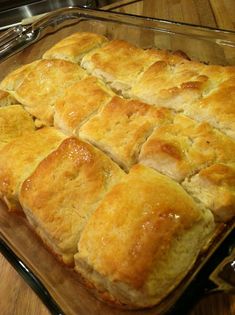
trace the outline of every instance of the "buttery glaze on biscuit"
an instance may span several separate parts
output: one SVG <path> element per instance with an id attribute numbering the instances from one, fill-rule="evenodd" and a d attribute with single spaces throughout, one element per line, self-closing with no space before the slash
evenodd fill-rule
<path id="1" fill-rule="evenodd" d="M 0 151 L 0 199 L 3 200 L 11 211 L 16 211 L 21 209 L 18 199 L 20 188 L 23 182 L 35 169 L 41 160 L 47 156 L 52 151 L 56 148 L 65 137 L 61 132 L 51 127 L 29 132 L 13 140 L 4 146 Z"/>
<path id="2" fill-rule="evenodd" d="M 235 67 L 227 67 L 212 65 L 206 65 L 198 62 L 173 58 L 165 58 L 152 64 L 140 77 L 136 84 L 133 85 L 129 95 L 151 104 L 155 104 L 176 110 L 182 112 L 190 117 L 200 121 L 207 121 L 216 128 L 220 129 L 226 134 L 234 138 L 235 136 L 235 116 L 234 112 L 235 92 Z"/>
<path id="3" fill-rule="evenodd" d="M 124 173 L 116 164 L 100 151 L 76 138 L 67 138 L 58 148 L 42 161 L 32 175 L 23 183 L 20 195 L 20 201 L 24 211 L 29 221 L 43 240 L 53 252 L 61 257 L 66 264 L 73 264 L 73 256 L 77 250 L 77 244 L 81 233 L 87 221 L 96 208 L 98 204 L 110 188 L 120 180 Z"/>
<path id="4" fill-rule="evenodd" d="M 91 116 L 98 111 L 98 109 L 108 102 L 114 94 L 111 90 L 104 85 L 100 80 L 92 76 L 88 76 L 87 78 L 81 80 L 68 88 L 65 92 L 64 96 L 58 99 L 56 103 L 55 103 L 54 122 L 55 127 L 59 128 L 64 132 L 69 135 L 76 134 L 77 129 L 79 129 L 80 125 L 86 121 Z"/>
<path id="5" fill-rule="evenodd" d="M 149 67 L 142 75 L 135 85 L 134 84 L 130 92 L 130 96 L 141 100 L 151 104 L 155 104 L 169 108 L 175 109 L 176 111 L 183 110 L 185 105 L 184 104 L 188 102 L 192 103 L 193 100 L 199 98 L 201 94 L 201 89 L 207 84 L 208 78 L 200 73 L 204 65 L 199 63 L 189 61 L 185 59 L 181 61 L 177 59 L 170 60 L 168 58 L 156 62 Z"/>
<path id="6" fill-rule="evenodd" d="M 47 51 L 44 53 L 43 58 L 46 59 L 62 59 L 70 61 L 75 63 L 79 63 L 85 54 L 96 48 L 100 47 L 107 41 L 107 37 L 93 33 L 85 32 L 77 32 L 65 38 L 57 43 Z"/>
<path id="7" fill-rule="evenodd" d="M 102 79 L 107 83 L 111 85 L 111 87 L 118 91 L 122 91 L 122 93 L 126 95 L 133 84 L 142 71 L 149 65 L 155 61 L 157 57 L 154 54 L 137 47 L 125 41 L 121 40 L 112 40 L 105 45 L 99 49 L 93 51 L 85 55 L 80 65 L 85 68 L 89 73 Z"/>
<path id="8" fill-rule="evenodd" d="M 201 201 L 204 205 L 212 211 L 217 221 L 227 222 L 232 219 L 235 215 L 235 164 L 229 164 L 217 163 L 203 169 L 196 175 L 186 179 L 183 183 L 184 188 L 196 199 Z"/>
<path id="9" fill-rule="evenodd" d="M 127 100 L 116 96 L 95 115 L 88 120 L 79 130 L 79 136 L 83 139 L 98 147 L 109 155 L 126 171 L 137 161 L 138 155 L 141 147 L 156 126 L 162 125 L 168 122 L 172 119 L 172 115 L 171 111 L 163 108 L 159 108 L 134 100 Z"/>
<path id="10" fill-rule="evenodd" d="M 25 111 L 21 105 L 11 105 L 4 107 L 0 108 L 0 150 L 5 145 L 15 138 L 16 138 L 28 132 L 36 130 L 35 129 L 35 125 L 33 120 L 31 116 Z"/>
<path id="11" fill-rule="evenodd" d="M 85 72 L 77 65 L 68 61 L 60 60 L 40 60 L 27 75 L 16 89 L 14 93 L 15 98 L 25 107 L 25 109 L 39 120 L 45 125 L 52 125 L 53 121 L 54 105 L 57 99 L 63 95 L 64 90 L 85 76 Z"/>
<path id="12" fill-rule="evenodd" d="M 192 267 L 201 248 L 207 243 L 214 226 L 212 214 L 195 203 L 179 184 L 151 169 L 140 165 L 135 165 L 122 182 L 114 186 L 105 197 L 89 220 L 82 233 L 78 246 L 78 252 L 75 256 L 75 268 L 87 281 L 92 283 L 100 293 L 106 296 L 109 300 L 136 308 L 151 306 L 163 299 L 170 291 L 174 289 Z"/>
<path id="13" fill-rule="evenodd" d="M 21 84 L 25 78 L 30 72 L 31 70 L 35 68 L 39 61 L 37 60 L 29 64 L 23 65 L 11 72 L 2 80 L 0 84 L 0 88 L 5 91 L 14 92 Z"/>
<path id="14" fill-rule="evenodd" d="M 185 179 L 185 178 L 194 174 L 203 168 L 218 162 L 230 163 L 235 162 L 235 141 L 217 130 L 207 123 L 199 123 L 183 115 L 179 114 L 174 117 L 173 123 L 165 125 L 156 129 L 144 144 L 141 150 L 139 158 L 140 163 L 152 167 L 166 175 L 167 175 L 180 182 Z"/>

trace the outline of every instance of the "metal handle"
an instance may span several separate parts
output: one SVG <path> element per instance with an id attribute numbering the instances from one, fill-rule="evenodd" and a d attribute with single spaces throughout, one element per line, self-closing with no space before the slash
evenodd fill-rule
<path id="1" fill-rule="evenodd" d="M 3 60 L 16 53 L 22 50 L 34 42 L 38 39 L 43 35 L 43 31 L 49 26 L 54 26 L 58 25 L 64 21 L 68 16 L 66 15 L 70 12 L 71 8 L 65 9 L 60 9 L 42 16 L 39 20 L 37 20 L 30 25 L 19 25 L 15 27 L 9 29 L 1 34 L 0 35 L 0 60 Z M 65 14 L 58 15 L 58 13 L 65 11 Z M 76 13 L 76 18 L 80 15 L 75 9 Z"/>
<path id="2" fill-rule="evenodd" d="M 25 29 L 23 26 L 19 25 L 19 26 L 12 28 L 9 29 L 0 34 L 0 45 L 3 46 L 7 45 L 9 42 L 17 38 Z"/>
<path id="3" fill-rule="evenodd" d="M 84 17 L 88 16 L 92 10 L 75 8 L 73 7 L 69 7 L 60 9 L 42 16 L 39 20 L 37 20 L 30 25 L 19 25 L 4 32 L 0 36 L 0 60 L 3 60 L 27 47 L 38 39 L 43 36 L 45 29 L 48 33 L 48 27 L 52 26 L 54 31 L 58 25 L 59 25 L 68 19 L 75 19 L 79 20 L 79 17 L 83 16 Z"/>
<path id="4" fill-rule="evenodd" d="M 25 27 L 20 25 L 18 26 L 10 29 L 2 34 L 1 33 L 0 40 L 0 60 L 4 60 L 4 59 L 21 50 L 26 47 L 32 42 L 34 41 L 37 36 L 38 33 L 33 30 L 32 30 L 31 26 Z"/>

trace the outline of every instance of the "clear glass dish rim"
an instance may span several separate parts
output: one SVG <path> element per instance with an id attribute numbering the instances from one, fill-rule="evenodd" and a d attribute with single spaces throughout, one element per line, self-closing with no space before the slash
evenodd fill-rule
<path id="1" fill-rule="evenodd" d="M 144 15 L 140 15 L 128 13 L 119 12 L 103 10 L 102 8 L 100 9 L 93 9 L 87 8 L 86 10 L 98 11 L 114 13 L 114 14 L 122 16 L 128 16 L 137 18 L 141 18 L 146 20 L 150 20 L 161 23 L 166 24 L 179 25 L 183 26 L 187 26 L 199 29 L 202 29 L 210 31 L 223 32 L 229 33 L 235 35 L 235 31 L 227 29 L 220 28 L 208 26 L 200 25 L 195 24 L 186 22 L 175 21 L 168 19 L 157 18 L 153 17 L 149 17 Z"/>
<path id="2" fill-rule="evenodd" d="M 104 18 L 108 21 L 113 21 L 108 16 L 112 17 L 116 17 L 117 19 L 124 20 L 121 22 L 125 23 L 125 19 L 129 18 L 134 20 L 145 21 L 162 24 L 162 26 L 174 26 L 182 28 L 183 27 L 190 28 L 201 31 L 205 31 L 217 35 L 223 34 L 230 35 L 234 36 L 235 41 L 235 31 L 219 28 L 214 27 L 197 25 L 192 23 L 181 22 L 165 19 L 163 19 L 141 15 L 112 11 L 101 9 L 84 8 L 69 6 L 70 7 L 65 7 L 51 12 L 53 14 L 61 15 L 68 10 L 76 10 L 83 15 L 87 15 L 88 17 L 100 19 L 97 14 L 104 14 L 103 19 Z M 50 18 L 50 13 L 49 14 L 32 24 L 32 25 L 37 26 L 37 23 L 45 18 L 46 19 Z M 142 27 L 146 26 L 141 25 Z"/>
<path id="3" fill-rule="evenodd" d="M 222 46 L 235 47 L 235 32 L 233 31 L 214 28 L 179 22 L 154 18 L 150 17 L 140 16 L 133 14 L 120 13 L 98 9 L 94 9 L 74 7 L 66 7 L 51 12 L 29 25 L 20 25 L 12 28 L 0 35 L 0 63 L 9 57 L 41 39 L 46 32 L 47 26 L 53 26 L 55 31 L 56 31 L 59 24 L 70 19 L 72 20 L 77 19 L 79 23 L 79 19 L 90 19 L 123 24 L 144 29 L 149 29 L 159 31 L 166 33 L 188 36 L 213 41 Z"/>

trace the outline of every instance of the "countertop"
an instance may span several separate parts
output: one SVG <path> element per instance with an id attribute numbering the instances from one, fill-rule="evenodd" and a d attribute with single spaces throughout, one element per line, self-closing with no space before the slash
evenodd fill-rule
<path id="1" fill-rule="evenodd" d="M 107 9 L 125 13 L 135 14 L 182 22 L 192 23 L 193 24 L 231 30 L 235 30 L 235 4 L 234 0 L 141 0 L 135 1 L 125 0 L 121 0 L 112 5 L 104 7 Z M 0 255 L 0 315 L 49 315 L 49 312 L 37 296 L 5 259 L 4 257 Z M 218 294 L 208 296 L 201 300 L 192 310 L 189 315 L 235 315 L 235 296 Z"/>

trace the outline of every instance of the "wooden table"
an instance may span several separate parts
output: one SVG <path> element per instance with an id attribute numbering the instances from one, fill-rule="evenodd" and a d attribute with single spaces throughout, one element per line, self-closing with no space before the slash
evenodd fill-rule
<path id="1" fill-rule="evenodd" d="M 154 17 L 171 20 L 231 30 L 235 30 L 235 0 L 141 0 L 137 1 L 121 0 L 114 4 L 106 7 L 106 9 L 113 10 L 119 12 L 135 14 Z M 48 315 L 49 312 L 37 296 L 25 282 L 10 265 L 3 256 L 0 256 L 0 315 Z M 235 315 L 235 296 L 218 295 L 214 296 L 213 295 L 205 298 L 198 303 L 190 313 L 190 315 Z"/>

